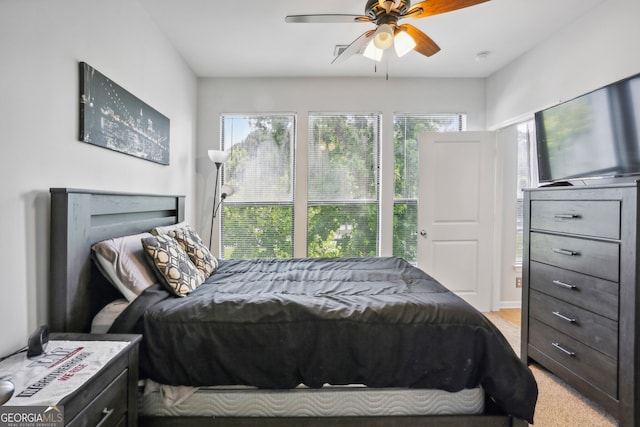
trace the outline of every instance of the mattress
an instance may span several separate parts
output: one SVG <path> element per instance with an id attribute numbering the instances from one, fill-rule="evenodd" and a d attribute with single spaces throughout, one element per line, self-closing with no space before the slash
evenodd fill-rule
<path id="1" fill-rule="evenodd" d="M 150 416 L 212 416 L 276 417 L 381 416 L 480 414 L 484 409 L 484 392 L 481 388 L 467 389 L 452 393 L 439 390 L 411 389 L 374 389 L 355 385 L 353 386 L 327 386 L 317 389 L 301 387 L 285 390 L 268 390 L 246 387 L 213 387 L 201 388 L 179 404 L 169 406 L 165 404 L 162 393 L 159 389 L 153 392 L 141 394 L 139 409 L 141 415 Z"/>

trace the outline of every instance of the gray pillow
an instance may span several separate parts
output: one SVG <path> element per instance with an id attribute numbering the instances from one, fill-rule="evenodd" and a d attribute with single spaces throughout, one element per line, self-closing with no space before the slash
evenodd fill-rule
<path id="1" fill-rule="evenodd" d="M 141 241 L 144 237 L 150 237 L 151 233 L 142 233 L 118 238 L 114 238 L 99 242 L 92 246 L 92 250 L 96 264 L 103 274 L 123 295 L 130 303 L 148 287 L 158 282 L 153 269 L 147 261 Z"/>

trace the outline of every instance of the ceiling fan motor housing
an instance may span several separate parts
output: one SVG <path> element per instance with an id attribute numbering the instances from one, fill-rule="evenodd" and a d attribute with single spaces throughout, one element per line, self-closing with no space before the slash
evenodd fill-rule
<path id="1" fill-rule="evenodd" d="M 401 15 L 405 13 L 410 6 L 410 0 L 400 0 L 397 8 L 392 9 L 389 13 L 380 4 L 379 0 L 368 0 L 365 9 L 365 15 L 370 18 L 371 21 L 377 24 L 391 23 L 391 22 L 395 23 Z"/>

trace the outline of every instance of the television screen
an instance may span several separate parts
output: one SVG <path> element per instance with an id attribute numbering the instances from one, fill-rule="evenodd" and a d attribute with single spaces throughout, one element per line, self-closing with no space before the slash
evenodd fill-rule
<path id="1" fill-rule="evenodd" d="M 640 174 L 640 74 L 536 113 L 536 127 L 539 181 L 544 183 L 587 178 L 618 177 Z"/>

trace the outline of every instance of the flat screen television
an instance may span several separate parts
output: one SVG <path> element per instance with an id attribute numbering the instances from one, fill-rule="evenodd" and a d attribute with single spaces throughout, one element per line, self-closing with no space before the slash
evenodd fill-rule
<path id="1" fill-rule="evenodd" d="M 561 183 L 572 183 L 580 179 L 587 185 L 589 180 L 600 178 L 614 178 L 640 175 L 640 74 L 638 74 L 539 112 L 535 114 L 538 169 L 538 176 L 540 184 Z"/>

